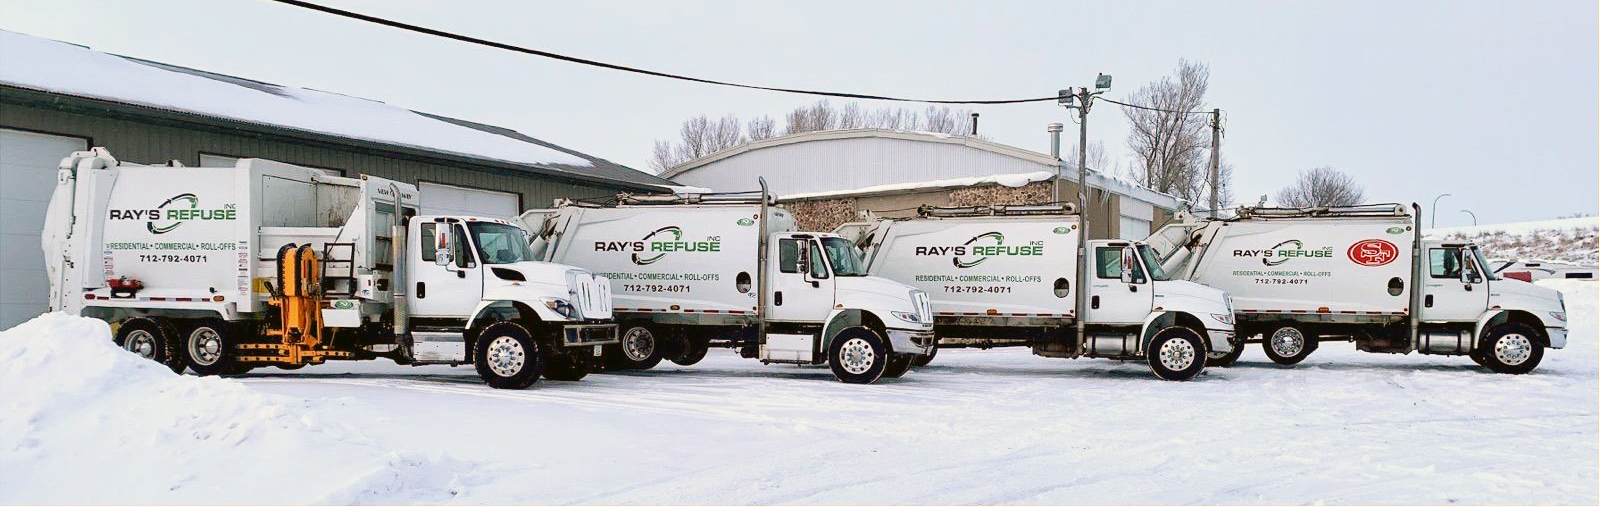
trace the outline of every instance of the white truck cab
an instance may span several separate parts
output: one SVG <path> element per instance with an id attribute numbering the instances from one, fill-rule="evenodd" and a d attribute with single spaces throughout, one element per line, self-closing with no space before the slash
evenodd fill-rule
<path id="1" fill-rule="evenodd" d="M 610 354 L 610 365 L 623 368 L 651 368 L 664 358 L 684 366 L 698 362 L 712 345 L 737 348 L 743 356 L 769 363 L 828 364 L 839 381 L 868 383 L 905 374 L 913 361 L 932 347 L 932 317 L 926 294 L 910 286 L 868 275 L 856 245 L 834 234 L 798 231 L 793 217 L 763 193 L 757 196 L 746 194 L 702 194 L 683 196 L 619 196 L 616 200 L 599 204 L 567 202 L 554 209 L 529 211 L 520 219 L 527 228 L 540 232 L 532 247 L 540 258 L 592 268 L 611 280 L 618 320 L 622 323 L 621 342 Z"/>
<path id="2" fill-rule="evenodd" d="M 1198 220 L 1186 216 L 1149 237 L 1164 267 L 1176 277 L 1226 289 L 1234 298 L 1241 342 L 1260 341 L 1269 359 L 1288 366 L 1304 360 L 1321 341 L 1350 340 L 1367 352 L 1465 355 L 1495 372 L 1524 373 L 1537 367 L 1546 348 L 1563 348 L 1566 342 L 1566 313 L 1560 292 L 1516 280 L 1496 277 L 1479 246 L 1468 242 L 1422 239 L 1419 205 L 1378 204 L 1342 207 L 1300 208 L 1241 208 L 1236 219 Z"/>
<path id="3" fill-rule="evenodd" d="M 1051 357 L 1097 357 L 1147 360 L 1159 378 L 1185 380 L 1202 372 L 1208 353 L 1228 353 L 1234 326 L 1228 298 L 1224 291 L 1168 277 L 1146 244 L 1123 240 L 1092 240 L 1087 242 L 1088 282 L 1079 283 L 1083 261 L 1077 253 L 1081 219 L 1070 204 L 1019 206 L 922 207 L 914 218 L 870 220 L 842 225 L 837 230 L 854 238 L 866 254 L 867 272 L 912 285 L 930 294 L 935 315 L 935 330 L 941 347 L 1028 345 L 1039 355 Z M 1084 333 L 1077 332 L 1081 316 Z"/>
<path id="4" fill-rule="evenodd" d="M 103 148 L 71 154 L 61 162 L 42 237 L 53 310 L 104 319 L 114 326 L 117 344 L 178 371 L 188 368 L 202 374 L 239 374 L 264 365 L 293 369 L 330 360 L 389 358 L 403 364 L 474 364 L 482 378 L 493 387 L 522 388 L 542 377 L 575 380 L 588 372 L 600 345 L 616 342 L 608 282 L 584 269 L 534 261 L 526 248 L 528 233 L 506 220 L 464 216 L 417 216 L 420 195 L 415 186 L 374 177 L 348 178 L 327 175 L 313 169 L 259 159 L 244 159 L 229 167 L 152 166 L 119 162 Z"/>

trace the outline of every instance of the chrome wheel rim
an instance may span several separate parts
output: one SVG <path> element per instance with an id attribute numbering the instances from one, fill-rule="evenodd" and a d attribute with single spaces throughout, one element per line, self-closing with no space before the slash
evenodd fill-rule
<path id="1" fill-rule="evenodd" d="M 188 349 L 190 358 L 197 364 L 205 366 L 217 363 L 222 356 L 222 340 L 220 334 L 209 326 L 203 326 L 194 330 L 188 338 Z"/>
<path id="2" fill-rule="evenodd" d="M 1194 347 L 1189 341 L 1180 339 L 1172 339 L 1163 343 L 1158 351 L 1158 359 L 1164 367 L 1174 371 L 1182 371 L 1193 365 L 1196 355 L 1196 351 Z"/>
<path id="3" fill-rule="evenodd" d="M 145 330 L 136 330 L 129 333 L 123 345 L 125 349 L 147 359 L 154 359 L 156 349 L 154 335 Z"/>
<path id="4" fill-rule="evenodd" d="M 645 361 L 654 353 L 654 342 L 653 335 L 648 329 L 641 327 L 629 328 L 622 341 L 622 349 L 627 358 L 633 361 Z"/>
<path id="5" fill-rule="evenodd" d="M 1525 335 L 1513 333 L 1502 336 L 1496 343 L 1494 351 L 1497 360 L 1504 364 L 1511 366 L 1519 365 L 1525 362 L 1530 358 L 1533 347 L 1531 342 Z"/>
<path id="6" fill-rule="evenodd" d="M 1274 332 L 1271 339 L 1271 347 L 1276 354 L 1285 357 L 1292 357 L 1300 353 L 1304 346 L 1304 336 L 1297 328 L 1284 327 Z"/>
<path id="7" fill-rule="evenodd" d="M 487 363 L 495 374 L 502 377 L 511 377 L 520 372 L 525 364 L 526 354 L 522 344 L 517 340 L 508 336 L 503 336 L 493 339 L 488 348 Z"/>
<path id="8" fill-rule="evenodd" d="M 861 338 L 850 338 L 841 346 L 840 365 L 846 372 L 853 374 L 862 374 L 870 370 L 876 359 L 876 355 L 868 341 Z"/>

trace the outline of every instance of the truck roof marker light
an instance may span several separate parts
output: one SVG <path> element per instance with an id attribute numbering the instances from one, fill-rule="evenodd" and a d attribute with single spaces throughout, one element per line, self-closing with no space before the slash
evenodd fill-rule
<path id="1" fill-rule="evenodd" d="M 223 302 L 225 298 L 224 297 L 223 295 L 216 295 L 212 297 L 212 301 L 217 302 Z"/>

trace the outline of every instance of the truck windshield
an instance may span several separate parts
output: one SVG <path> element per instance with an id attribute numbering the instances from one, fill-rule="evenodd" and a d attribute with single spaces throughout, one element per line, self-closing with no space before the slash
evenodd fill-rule
<path id="1" fill-rule="evenodd" d="M 1478 246 L 1472 246 L 1471 250 L 1475 258 L 1479 270 L 1486 279 L 1491 280 L 1496 280 L 1500 278 L 1494 276 L 1493 269 L 1484 256 L 1481 250 Z"/>
<path id="2" fill-rule="evenodd" d="M 861 251 L 849 241 L 838 237 L 821 238 L 832 268 L 834 276 L 866 276 L 866 268 Z"/>
<path id="3" fill-rule="evenodd" d="M 1151 247 L 1147 244 L 1141 244 L 1137 247 L 1141 258 L 1151 279 L 1155 281 L 1169 281 L 1170 277 L 1164 272 L 1159 258 Z"/>
<path id="4" fill-rule="evenodd" d="M 528 244 L 529 238 L 523 229 L 511 225 L 489 222 L 469 222 L 468 226 L 477 247 L 478 253 L 484 264 L 504 264 L 534 260 Z"/>

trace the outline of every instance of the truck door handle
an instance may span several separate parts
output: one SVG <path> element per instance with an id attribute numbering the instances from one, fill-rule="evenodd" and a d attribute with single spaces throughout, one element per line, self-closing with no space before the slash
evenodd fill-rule
<path id="1" fill-rule="evenodd" d="M 416 297 L 419 299 L 425 298 L 426 293 L 426 289 L 425 282 L 416 282 Z"/>
<path id="2" fill-rule="evenodd" d="M 1129 284 L 1128 287 L 1131 293 L 1132 292 L 1138 292 L 1138 286 L 1134 284 Z"/>
<path id="3" fill-rule="evenodd" d="M 1098 309 L 1100 305 L 1100 296 L 1092 296 L 1091 301 L 1091 309 Z"/>
<path id="4" fill-rule="evenodd" d="M 1430 294 L 1425 296 L 1425 306 L 1430 308 L 1433 306 L 1434 296 Z"/>
<path id="5" fill-rule="evenodd" d="M 774 296 L 774 302 L 775 306 L 781 306 L 783 303 L 783 297 L 781 291 L 775 291 Z"/>

